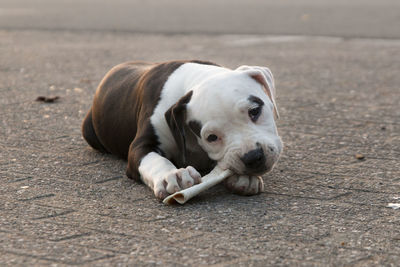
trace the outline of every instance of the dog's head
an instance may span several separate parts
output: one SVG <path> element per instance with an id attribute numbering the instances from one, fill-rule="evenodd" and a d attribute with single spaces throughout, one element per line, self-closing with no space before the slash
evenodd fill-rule
<path id="1" fill-rule="evenodd" d="M 216 161 L 222 168 L 231 170 L 239 174 L 260 175 L 271 170 L 277 161 L 282 150 L 282 143 L 276 128 L 275 117 L 279 117 L 275 100 L 275 90 L 273 76 L 268 68 L 255 66 L 242 66 L 234 70 L 219 73 L 196 86 L 167 111 L 166 118 L 183 157 L 183 162 L 185 162 L 186 143 L 185 138 L 185 128 L 190 129 L 196 137 L 198 143 L 211 159 Z"/>

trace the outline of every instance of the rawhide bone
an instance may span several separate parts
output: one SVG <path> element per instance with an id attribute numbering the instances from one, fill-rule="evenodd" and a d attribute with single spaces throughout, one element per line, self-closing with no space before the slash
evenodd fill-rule
<path id="1" fill-rule="evenodd" d="M 215 185 L 219 183 L 234 173 L 230 170 L 222 170 L 216 167 L 208 174 L 201 178 L 201 183 L 200 183 L 188 188 L 175 193 L 167 197 L 163 201 L 163 203 L 168 204 L 172 204 L 176 203 L 183 204 L 193 197 Z"/>

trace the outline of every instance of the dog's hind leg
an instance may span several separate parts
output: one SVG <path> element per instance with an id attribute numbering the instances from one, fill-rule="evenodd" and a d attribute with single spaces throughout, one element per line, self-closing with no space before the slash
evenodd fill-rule
<path id="1" fill-rule="evenodd" d="M 100 151 L 104 153 L 109 153 L 102 144 L 98 138 L 96 134 L 93 126 L 92 115 L 92 109 L 90 109 L 90 110 L 87 114 L 82 124 L 82 133 L 84 138 L 90 146 L 91 146 L 95 149 Z"/>

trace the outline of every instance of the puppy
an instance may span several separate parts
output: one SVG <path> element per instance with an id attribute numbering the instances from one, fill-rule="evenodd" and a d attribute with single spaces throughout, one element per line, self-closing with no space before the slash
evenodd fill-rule
<path id="1" fill-rule="evenodd" d="M 282 143 L 276 128 L 275 117 L 279 117 L 275 99 L 275 90 L 273 77 L 269 68 L 256 66 L 242 66 L 234 70 L 229 69 L 210 62 L 192 60 L 194 61 L 173 61 L 155 64 L 142 62 L 128 62 L 116 66 L 107 73 L 97 88 L 92 106 L 85 118 L 82 127 L 83 137 L 94 148 L 100 151 L 114 154 L 128 161 L 126 174 L 130 178 L 143 182 L 153 190 L 156 197 L 162 201 L 168 195 L 189 187 L 200 182 L 201 175 L 205 175 L 217 166 L 223 169 L 230 169 L 236 174 L 224 180 L 226 187 L 235 193 L 243 195 L 252 195 L 260 193 L 263 189 L 261 175 L 271 170 L 277 161 L 282 151 Z"/>

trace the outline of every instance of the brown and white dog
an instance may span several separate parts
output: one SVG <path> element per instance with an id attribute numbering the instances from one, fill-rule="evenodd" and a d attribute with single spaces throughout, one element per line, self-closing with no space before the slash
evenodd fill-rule
<path id="1" fill-rule="evenodd" d="M 172 61 L 158 64 L 139 62 L 130 62 L 117 65 L 109 71 L 98 86 L 92 106 L 83 122 L 82 128 L 83 136 L 92 147 L 103 152 L 111 153 L 128 160 L 126 175 L 138 181 L 142 181 L 154 191 L 155 196 L 161 200 L 168 195 L 200 182 L 200 178 L 217 166 L 222 169 L 230 169 L 236 174 L 224 181 L 227 188 L 237 194 L 248 195 L 259 194 L 263 189 L 263 182 L 259 176 L 271 170 L 277 161 L 282 150 L 282 143 L 276 128 L 274 117 L 278 115 L 275 99 L 274 77 L 268 68 L 256 66 L 242 66 L 233 70 L 209 62 L 199 61 Z"/>

